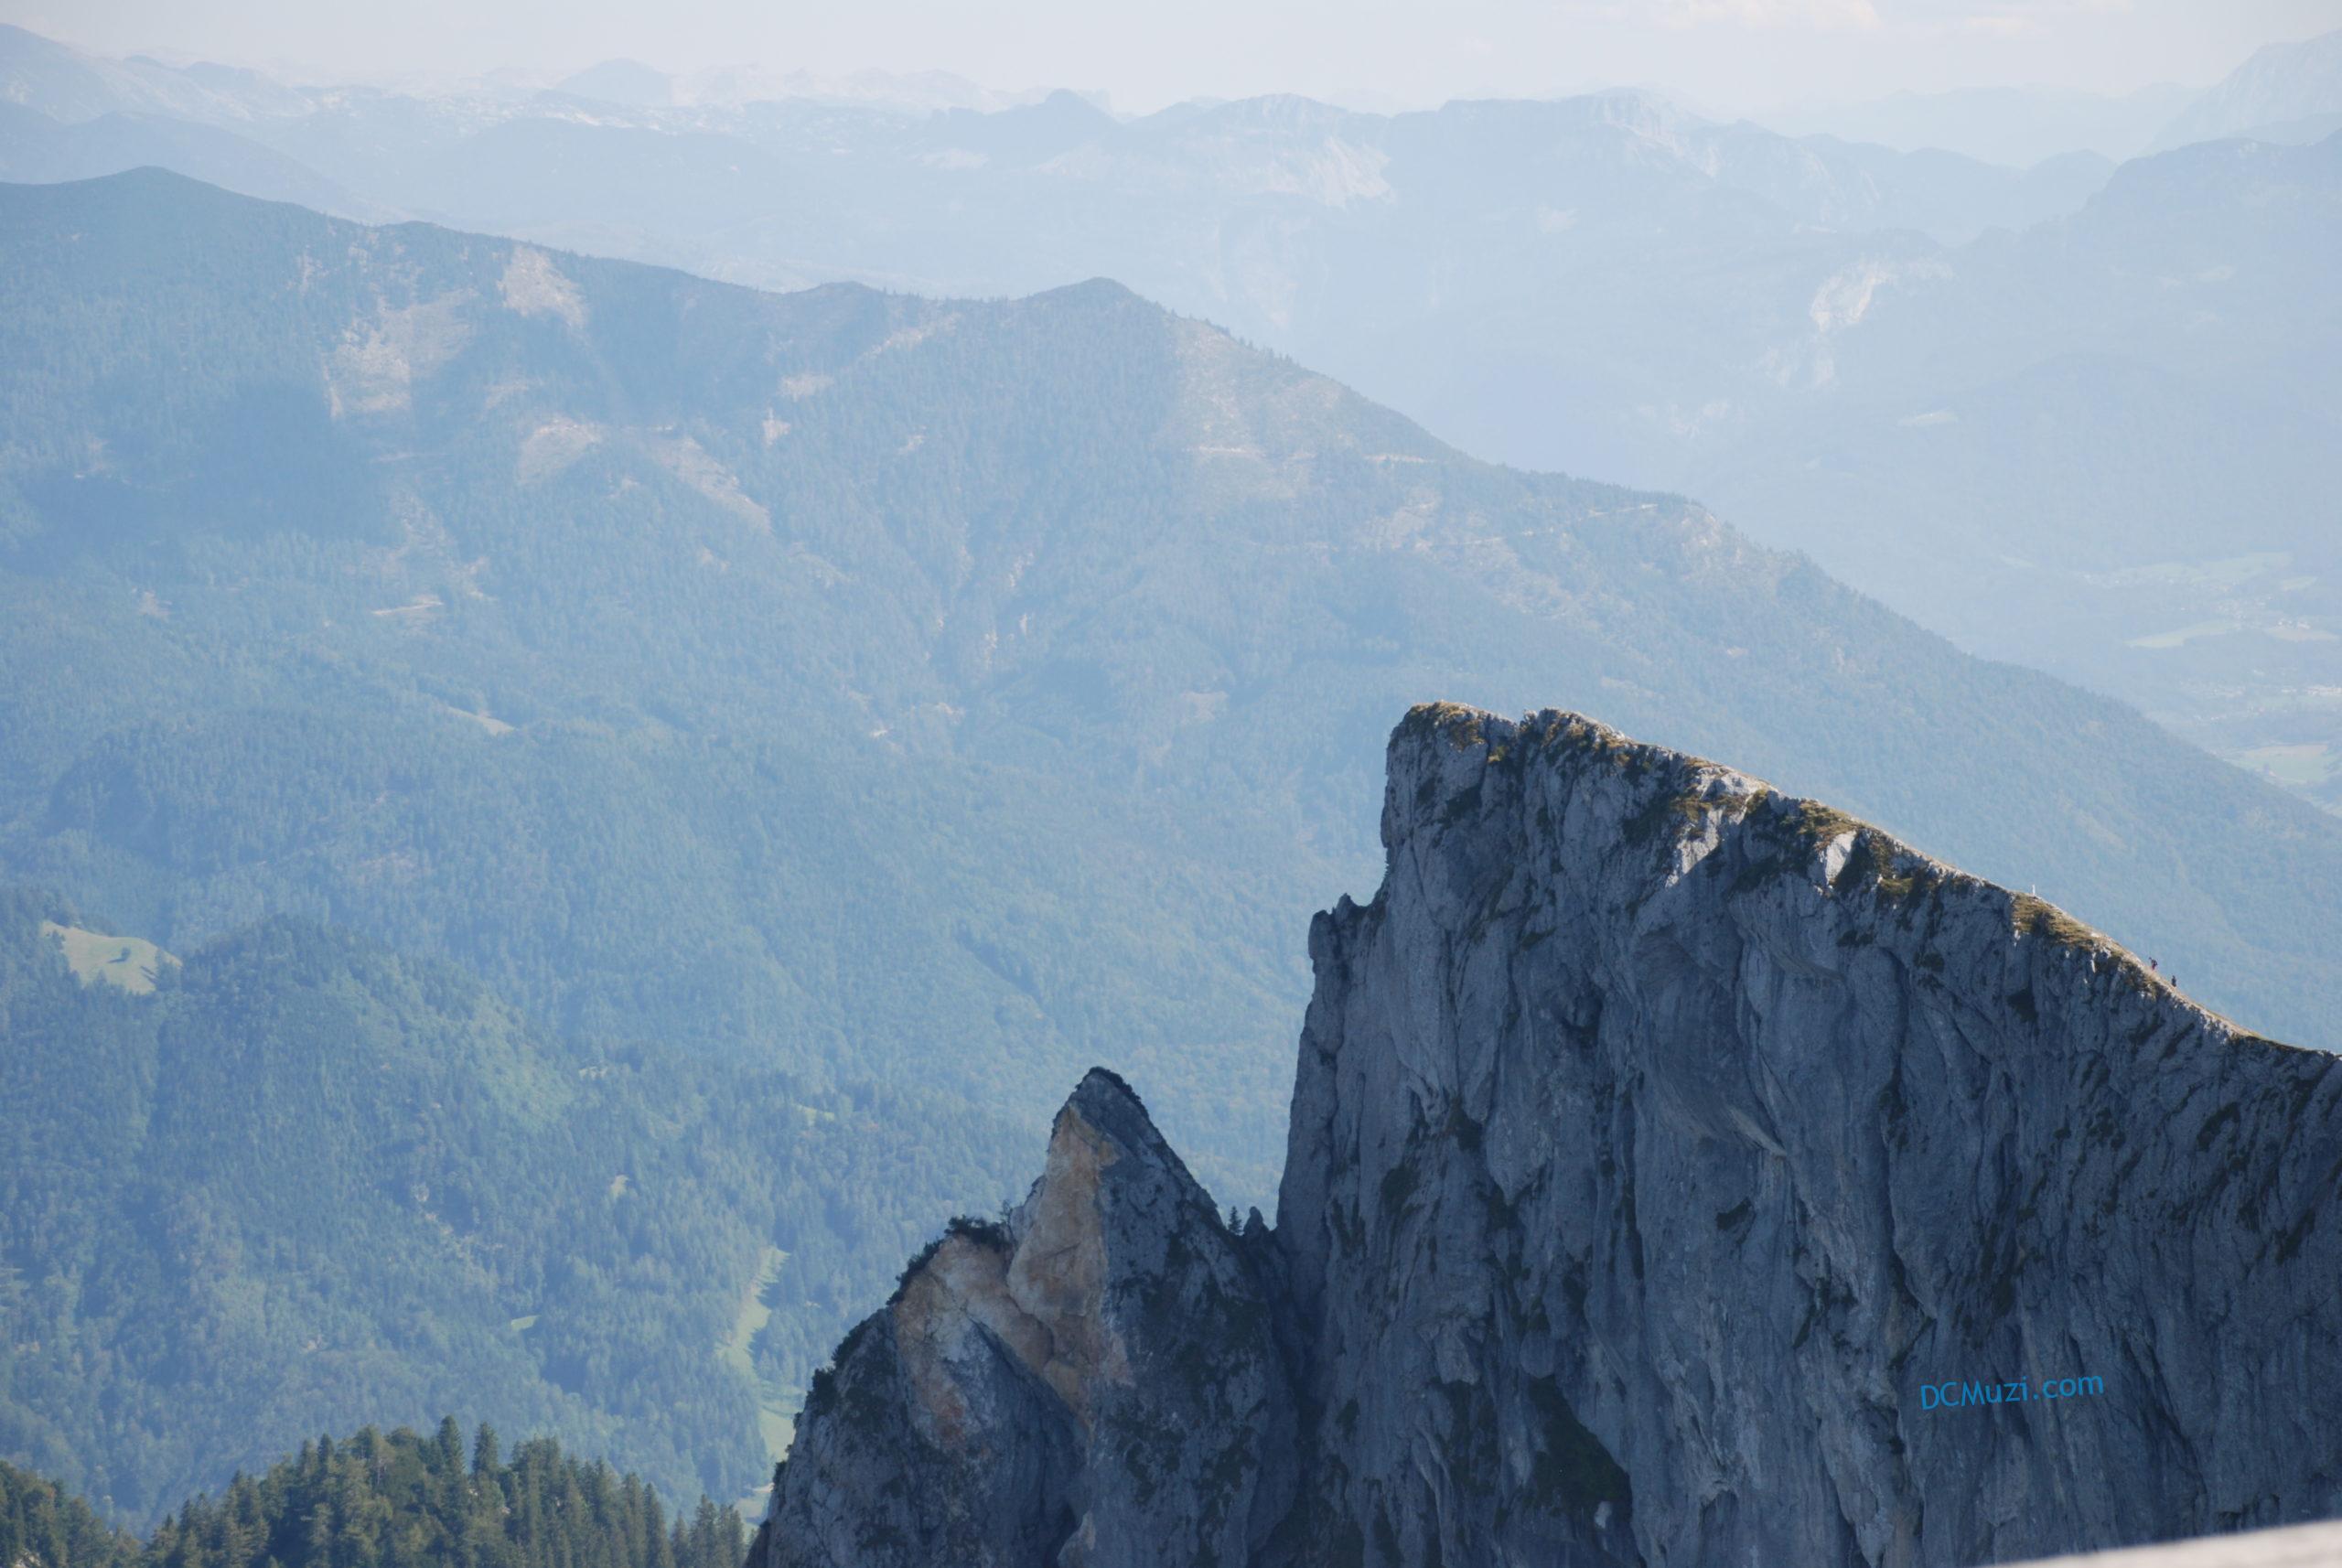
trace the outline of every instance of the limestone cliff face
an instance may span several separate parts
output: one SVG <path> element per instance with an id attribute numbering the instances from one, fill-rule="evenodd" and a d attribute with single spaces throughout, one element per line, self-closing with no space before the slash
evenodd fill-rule
<path id="1" fill-rule="evenodd" d="M 1777 797 L 1751 779 L 1555 713 L 1514 724 L 1464 711 L 1420 709 L 1393 738 L 1384 823 L 1390 869 L 1375 903 L 1322 916 L 1312 934 L 1318 984 L 1304 1036 L 1279 1227 L 1326 1451 L 1308 1492 L 1324 1517 L 1396 1537 L 1399 1562 L 1536 1561 L 1547 1529 L 1592 1555 L 1657 1563 L 1966 1563 L 2342 1510 L 2342 1415 L 2309 1390 L 2342 1390 L 2342 1109 L 2336 1058 L 2256 1039 L 2175 997 L 2133 959 L 2046 906 L 1957 873 L 1821 807 Z M 1927 1410 L 1921 1384 L 2101 1378 L 2104 1393 L 2075 1401 Z"/>
<path id="2" fill-rule="evenodd" d="M 1389 871 L 1372 905 L 1339 904 L 1311 932 L 1318 983 L 1303 1035 L 1278 1229 L 1230 1233 L 1119 1086 L 1093 1074 L 1060 1117 L 1045 1176 L 1004 1232 L 952 1237 L 848 1344 L 809 1411 L 758 1549 L 765 1563 L 1292 1564 L 1963 1564 L 2342 1512 L 2342 1076 L 2329 1054 L 2275 1046 L 2189 1005 L 2122 950 L 2046 905 L 1964 875 L 1826 809 L 1561 713 L 1513 722 L 1446 706 L 1416 710 L 1392 736 L 1384 819 Z"/>

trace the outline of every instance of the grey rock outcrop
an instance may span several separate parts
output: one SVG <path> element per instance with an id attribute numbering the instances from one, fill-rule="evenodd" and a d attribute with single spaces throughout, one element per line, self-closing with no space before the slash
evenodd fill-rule
<path id="1" fill-rule="evenodd" d="M 2124 951 L 2047 905 L 1968 876 L 1829 809 L 1556 712 L 1515 721 L 1444 705 L 1415 710 L 1392 736 L 1383 825 L 1389 868 L 1376 900 L 1318 917 L 1278 1227 L 1229 1231 L 1117 1081 L 1093 1073 L 1060 1116 L 1044 1177 L 1004 1230 L 955 1233 L 846 1344 L 809 1408 L 757 1548 L 760 1568 L 857 1563 L 1413 1565 L 1964 1564 L 2342 1514 L 2342 1077 L 2331 1054 L 2277 1046 L 2194 1006 Z"/>
<path id="2" fill-rule="evenodd" d="M 1057 1117 L 1043 1176 L 1003 1225 L 962 1221 L 908 1271 L 894 1301 L 851 1333 L 812 1389 L 757 1550 L 762 1568 L 953 1564 L 956 1568 L 1089 1567 L 1144 1562 L 1241 1567 L 1294 1498 L 1294 1399 L 1285 1356 L 1273 1345 L 1273 1244 L 1263 1222 L 1231 1232 L 1120 1079 L 1093 1069 Z"/>

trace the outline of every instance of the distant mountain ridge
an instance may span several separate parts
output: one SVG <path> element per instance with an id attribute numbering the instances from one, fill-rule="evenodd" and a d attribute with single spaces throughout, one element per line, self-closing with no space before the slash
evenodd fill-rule
<path id="1" fill-rule="evenodd" d="M 1698 494 L 1767 542 L 1795 549 L 1971 650 L 2031 664 L 2140 705 L 2182 736 L 2330 805 L 2342 805 L 2341 623 L 2315 454 L 2335 441 L 2330 295 L 2315 265 L 2332 248 L 2333 171 L 2312 146 L 2187 188 L 2209 143 L 2123 166 L 2081 152 L 2006 168 L 1911 143 L 1914 151 L 1712 122 L 1646 91 L 1594 92 L 1554 102 L 1457 102 L 1433 112 L 1365 114 L 1289 95 L 1177 107 L 1124 121 L 1067 91 L 1021 105 L 908 110 L 834 96 L 751 102 L 624 71 L 547 93 L 483 86 L 467 95 L 300 90 L 275 102 L 242 79 L 194 72 L 199 125 L 157 119 L 136 81 L 112 101 L 142 115 L 0 133 L 0 173 L 47 180 L 153 162 L 249 192 L 365 220 L 400 213 L 769 288 L 852 281 L 935 295 L 1026 295 L 1100 274 L 1316 366 L 1484 456 Z M 2144 273 L 2130 247 L 2165 265 L 2200 250 L 2185 271 Z M 2315 71 L 2277 72 L 2304 103 Z"/>
<path id="2" fill-rule="evenodd" d="M 1992 163 L 2025 169 L 2047 158 L 2081 151 L 2121 162 L 2145 150 L 2157 131 L 2198 96 L 2198 91 L 2174 83 L 2160 83 L 2125 93 L 2100 94 L 2019 87 L 1982 87 L 1928 93 L 1904 91 L 1867 102 L 1819 107 L 1791 107 L 1753 116 L 1790 134 L 1828 134 L 1909 151 L 1936 147 Z"/>
<path id="3" fill-rule="evenodd" d="M 2342 28 L 2307 39 L 2267 45 L 2178 114 L 2156 135 L 2153 146 L 2162 150 L 2208 139 L 2242 136 L 2293 142 L 2316 141 L 2342 127 Z"/>
<path id="4" fill-rule="evenodd" d="M 102 60 L 14 28 L 0 36 L 0 86 L 15 102 L 70 125 L 113 113 L 170 113 L 260 142 L 379 207 L 426 217 L 524 231 L 530 220 L 446 180 L 449 163 L 471 166 L 474 180 L 495 176 L 501 126 L 566 124 L 583 135 L 631 131 L 699 139 L 714 160 L 779 159 L 780 180 L 735 179 L 730 195 L 736 222 L 768 219 L 790 182 L 821 175 L 818 155 L 851 154 L 866 176 L 899 182 L 903 160 L 951 169 L 953 156 L 1027 168 L 1099 143 L 1090 156 L 1134 157 L 1183 181 L 1242 174 L 1225 164 L 1176 166 L 1203 148 L 1191 133 L 1203 122 L 1251 133 L 1327 132 L 1336 145 L 1423 143 L 1422 126 L 1467 117 L 1490 129 L 1500 111 L 1534 137 L 1542 124 L 1573 124 L 1590 113 L 1734 187 L 1756 191 L 1809 222 L 1870 229 L 1909 225 L 1959 237 L 1993 224 L 2014 227 L 2069 208 L 2095 187 L 2098 161 L 2084 157 L 2025 173 L 1938 150 L 1918 156 L 1815 136 L 1796 144 L 1749 124 L 1717 126 L 1647 91 L 1617 90 L 1539 104 L 1461 102 L 1432 113 L 1370 114 L 1289 96 L 1176 106 L 1135 120 L 1119 121 L 1071 91 L 987 94 L 952 78 L 905 79 L 907 91 L 890 96 L 885 80 L 828 81 L 796 73 L 762 79 L 721 72 L 701 87 L 635 61 L 609 60 L 542 92 L 409 97 L 371 89 L 285 88 L 249 74 Z M 609 193 L 592 215 L 571 207 L 564 220 L 609 224 L 601 248 L 624 243 L 623 203 Z M 1305 195 L 1323 182 L 1271 177 L 1267 188 Z M 720 204 L 694 210 L 690 228 L 721 230 Z M 1273 156 L 1314 159 L 1320 148 L 1279 148 Z M 638 259 L 676 262 L 678 253 L 619 250 Z M 828 259 L 832 277 L 854 264 L 843 254 Z M 1067 281 L 1035 274 L 1023 287 Z M 938 278 L 945 292 L 970 281 Z M 661 233 L 635 220 L 642 239 Z"/>
<path id="5" fill-rule="evenodd" d="M 205 120 L 243 118 L 250 113 L 251 103 L 219 89 L 222 82 L 204 81 L 201 74 L 173 70 L 146 59 L 113 60 L 88 54 L 10 24 L 0 24 L 0 101 L 27 107 L 62 123 L 78 123 L 116 113 L 175 113 Z M 280 108 L 298 98 L 265 83 L 261 91 Z"/>
<path id="6" fill-rule="evenodd" d="M 0 104 L 0 178 L 20 183 L 49 183 L 101 177 L 140 166 L 167 167 L 186 176 L 264 199 L 289 201 L 341 216 L 379 220 L 387 214 L 283 154 L 218 126 L 166 115 L 115 111 L 68 124 L 21 104 Z"/>

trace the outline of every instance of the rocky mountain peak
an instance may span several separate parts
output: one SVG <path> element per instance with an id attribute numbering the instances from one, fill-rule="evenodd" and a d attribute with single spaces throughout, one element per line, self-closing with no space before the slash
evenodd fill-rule
<path id="1" fill-rule="evenodd" d="M 2193 1005 L 2113 942 L 2042 901 L 1970 876 L 1831 808 L 1558 711 L 1515 719 L 1439 704 L 1414 709 L 1391 737 L 1381 889 L 1317 918 L 1277 1229 L 1227 1230 L 1119 1080 L 1093 1072 L 1058 1119 L 1044 1176 L 1004 1228 L 956 1230 L 843 1349 L 779 1477 L 761 1568 L 822 1563 L 1320 1564 L 1957 1564 L 2283 1521 L 2342 1509 L 2342 1460 L 2318 1445 L 2299 1390 L 2342 1385 L 2340 1075 L 2330 1054 L 2276 1046 Z"/>
<path id="2" fill-rule="evenodd" d="M 1451 891 L 1473 897 L 1469 880 L 1490 872 L 1483 849 L 1500 840 L 1534 841 L 1546 850 L 1549 882 L 1597 870 L 1614 886 L 1608 896 L 1638 907 L 1702 866 L 1714 875 L 1729 869 L 1728 901 L 1771 889 L 1794 899 L 1806 889 L 1857 925 L 1871 920 L 1925 936 L 1910 950 L 1924 972 L 1934 973 L 1944 945 L 2008 935 L 2011 992 L 2030 989 L 2037 962 L 2047 993 L 2090 1006 L 2119 991 L 2178 1011 L 2218 1040 L 2259 1037 L 2186 1000 L 2158 970 L 2052 903 L 1971 875 L 1821 801 L 1787 796 L 1755 778 L 1711 761 L 1633 739 L 1585 715 L 1550 710 L 1512 720 L 1456 703 L 1425 703 L 1411 711 L 1391 736 L 1382 835 L 1392 866 L 1467 879 Z"/>

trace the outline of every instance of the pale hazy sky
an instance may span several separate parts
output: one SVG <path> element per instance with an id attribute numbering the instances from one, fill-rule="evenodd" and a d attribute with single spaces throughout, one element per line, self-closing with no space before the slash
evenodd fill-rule
<path id="1" fill-rule="evenodd" d="M 2342 0 L 1024 0 L 991 6 L 944 0 L 395 0 L 390 4 L 318 4 L 314 0 L 0 0 L 0 18 L 107 54 L 155 49 L 352 81 L 411 72 L 472 74 L 506 65 L 555 73 L 618 56 L 675 70 L 750 63 L 778 70 L 947 70 L 999 89 L 1056 85 L 1110 91 L 1118 108 L 1144 110 L 1192 95 L 1237 96 L 1272 91 L 1418 103 L 1486 93 L 1532 95 L 1611 84 L 1655 85 L 1719 109 L 1873 98 L 1897 90 L 2015 83 L 2120 91 L 2161 80 L 2207 84 L 2264 43 L 2342 28 Z"/>

